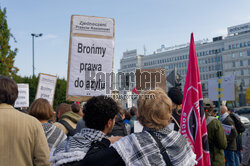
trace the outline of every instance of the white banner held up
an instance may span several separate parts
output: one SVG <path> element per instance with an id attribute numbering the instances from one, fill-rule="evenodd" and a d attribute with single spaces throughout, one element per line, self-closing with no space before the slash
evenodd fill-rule
<path id="1" fill-rule="evenodd" d="M 52 75 L 44 74 L 40 73 L 39 77 L 39 81 L 37 89 L 37 91 L 35 99 L 41 98 L 46 99 L 48 100 L 51 105 L 53 105 L 54 96 L 56 85 L 57 77 Z"/>
<path id="2" fill-rule="evenodd" d="M 114 20 L 110 18 L 76 15 L 72 15 L 71 20 L 70 42 L 69 51 L 68 68 L 67 91 L 66 96 L 67 100 L 76 101 L 86 101 L 92 96 L 111 94 L 111 89 L 113 65 L 114 49 Z"/>
<path id="3" fill-rule="evenodd" d="M 15 102 L 14 107 L 29 107 L 29 84 L 17 84 L 18 88 L 18 97 L 16 101 Z"/>
<path id="4" fill-rule="evenodd" d="M 231 76 L 224 76 L 220 79 L 222 79 L 221 88 L 221 94 L 223 94 L 223 97 L 221 97 L 221 100 L 232 101 L 236 100 L 235 99 L 235 91 L 234 82 L 235 78 L 232 74 Z M 218 101 L 218 97 L 217 99 L 218 93 L 218 81 L 217 83 L 218 78 L 213 78 L 208 80 L 208 98 L 212 100 L 213 101 Z"/>

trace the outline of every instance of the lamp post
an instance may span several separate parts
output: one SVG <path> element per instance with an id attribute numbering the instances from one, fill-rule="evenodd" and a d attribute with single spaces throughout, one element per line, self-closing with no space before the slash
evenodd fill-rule
<path id="1" fill-rule="evenodd" d="M 34 38 L 36 37 L 40 37 L 44 34 L 41 33 L 37 34 L 31 33 L 32 39 L 32 50 L 33 64 L 33 76 L 35 76 L 35 72 L 34 59 Z"/>

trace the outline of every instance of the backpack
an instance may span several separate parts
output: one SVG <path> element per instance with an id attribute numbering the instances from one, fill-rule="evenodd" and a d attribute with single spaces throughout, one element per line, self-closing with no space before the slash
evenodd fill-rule
<path id="1" fill-rule="evenodd" d="M 238 133 L 243 133 L 245 131 L 245 127 L 243 123 L 241 122 L 239 117 L 238 117 L 233 113 L 231 113 L 230 116 L 233 121 L 234 121 L 235 127 Z"/>
<path id="2" fill-rule="evenodd" d="M 60 119 L 58 122 L 62 124 L 67 130 L 68 131 L 67 138 L 69 136 L 73 136 L 76 132 L 74 128 L 70 125 L 68 124 L 69 123 L 64 120 Z"/>

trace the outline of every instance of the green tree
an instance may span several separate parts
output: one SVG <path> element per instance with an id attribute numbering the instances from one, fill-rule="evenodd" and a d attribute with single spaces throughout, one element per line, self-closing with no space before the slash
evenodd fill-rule
<path id="1" fill-rule="evenodd" d="M 10 39 L 14 39 L 15 43 L 16 41 L 9 28 L 8 28 L 6 12 L 6 8 L 5 8 L 2 10 L 0 6 L 0 75 L 11 76 L 15 76 L 19 69 L 18 68 L 14 66 L 14 63 L 17 52 L 17 48 L 16 48 L 13 50 L 12 50 L 10 45 L 9 44 Z"/>

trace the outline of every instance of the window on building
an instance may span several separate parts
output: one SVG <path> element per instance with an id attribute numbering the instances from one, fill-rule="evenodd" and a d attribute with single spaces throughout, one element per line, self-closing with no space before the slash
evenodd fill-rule
<path id="1" fill-rule="evenodd" d="M 232 67 L 236 67 L 236 63 L 234 62 L 232 62 Z"/>
<path id="2" fill-rule="evenodd" d="M 249 57 L 250 55 L 250 51 L 249 49 L 247 54 L 248 54 Z"/>
<path id="3" fill-rule="evenodd" d="M 235 44 L 232 44 L 232 48 L 235 49 Z"/>
<path id="4" fill-rule="evenodd" d="M 240 64 L 240 66 L 243 66 L 243 61 L 241 59 Z"/>
<path id="5" fill-rule="evenodd" d="M 212 62 L 214 62 L 214 58 L 212 58 Z"/>
<path id="6" fill-rule="evenodd" d="M 233 75 L 236 75 L 236 71 L 233 71 Z"/>
<path id="7" fill-rule="evenodd" d="M 247 45 L 246 41 L 245 43 L 244 41 L 244 47 L 248 46 Z"/>
<path id="8" fill-rule="evenodd" d="M 250 46 L 250 41 L 248 41 L 248 46 Z"/>
<path id="9" fill-rule="evenodd" d="M 235 58 L 235 54 L 233 52 L 232 54 L 232 58 Z"/>
<path id="10" fill-rule="evenodd" d="M 241 42 L 240 44 L 240 48 L 242 48 L 243 44 Z"/>
<path id="11" fill-rule="evenodd" d="M 241 74 L 243 77 L 244 73 L 244 70 L 242 68 L 241 70 Z"/>
<path id="12" fill-rule="evenodd" d="M 239 54 L 241 58 L 243 56 L 243 52 L 241 52 Z"/>
<path id="13" fill-rule="evenodd" d="M 237 48 L 239 48 L 239 44 L 237 42 L 236 47 Z"/>
<path id="14" fill-rule="evenodd" d="M 248 65 L 250 65 L 250 59 L 248 59 Z"/>

